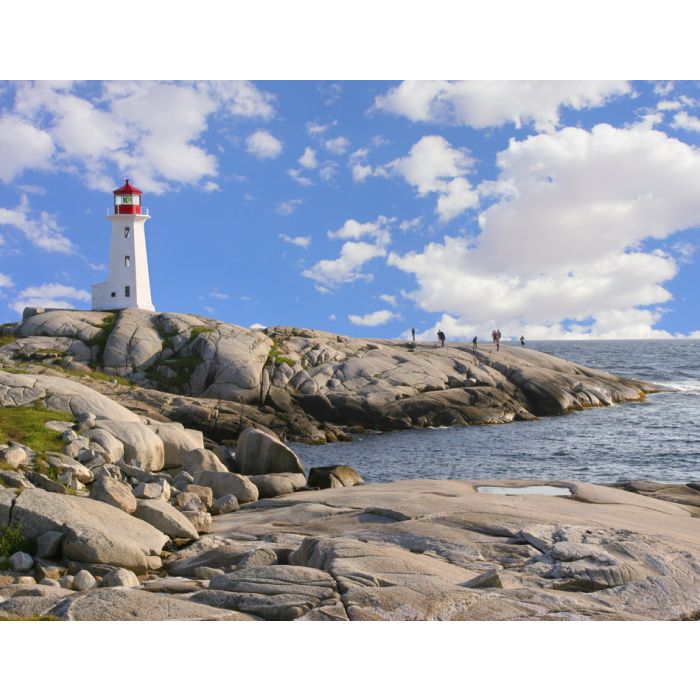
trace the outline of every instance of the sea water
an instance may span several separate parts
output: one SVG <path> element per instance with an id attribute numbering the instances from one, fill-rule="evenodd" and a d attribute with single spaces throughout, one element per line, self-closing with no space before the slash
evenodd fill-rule
<path id="1" fill-rule="evenodd" d="M 475 426 L 359 434 L 349 443 L 338 443 L 320 446 L 291 445 L 307 467 L 345 463 L 356 468 L 367 482 L 382 482 L 414 478 L 456 479 L 569 479 L 601 483 L 632 479 L 672 482 L 700 481 L 700 339 L 688 340 L 606 341 L 545 341 L 528 343 L 527 347 L 612 373 L 662 384 L 676 390 L 649 395 L 645 401 L 574 412 L 561 416 L 501 425 Z"/>

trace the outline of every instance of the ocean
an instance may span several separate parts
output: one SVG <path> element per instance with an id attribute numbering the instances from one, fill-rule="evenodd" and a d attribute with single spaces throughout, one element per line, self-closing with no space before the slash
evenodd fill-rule
<path id="1" fill-rule="evenodd" d="M 662 384 L 676 390 L 649 395 L 645 401 L 575 412 L 562 416 L 509 424 L 410 430 L 387 433 L 365 433 L 354 436 L 352 442 L 315 446 L 290 444 L 306 467 L 347 464 L 355 468 L 368 483 L 420 478 L 451 479 L 561 479 L 603 483 L 634 479 L 667 482 L 700 481 L 700 339 L 688 340 L 594 341 L 545 341 L 528 343 L 527 347 L 616 374 Z"/>

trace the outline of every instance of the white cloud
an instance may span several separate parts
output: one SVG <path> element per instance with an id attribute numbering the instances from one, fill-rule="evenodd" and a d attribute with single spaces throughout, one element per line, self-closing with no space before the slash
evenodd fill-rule
<path id="1" fill-rule="evenodd" d="M 386 324 L 397 317 L 395 313 L 389 310 L 380 310 L 360 316 L 349 314 L 348 318 L 352 324 L 356 325 L 373 327 Z"/>
<path id="2" fill-rule="evenodd" d="M 53 215 L 43 211 L 35 217 L 30 209 L 28 198 L 23 193 L 20 203 L 17 208 L 13 209 L 0 208 L 0 226 L 8 226 L 21 231 L 33 246 L 43 251 L 67 254 L 75 254 L 76 250 L 72 242 L 63 234 L 62 229 Z"/>
<path id="3" fill-rule="evenodd" d="M 283 143 L 266 130 L 257 130 L 246 139 L 246 148 L 247 152 L 256 157 L 262 159 L 273 159 L 278 157 L 283 151 Z"/>
<path id="4" fill-rule="evenodd" d="M 0 273 L 0 289 L 5 288 L 11 288 L 14 284 L 10 276 L 4 273 Z"/>
<path id="5" fill-rule="evenodd" d="M 204 311 L 210 314 L 213 314 L 215 310 L 213 307 L 205 305 L 206 306 L 203 306 Z"/>
<path id="6" fill-rule="evenodd" d="M 393 306 L 396 306 L 397 301 L 396 300 L 396 296 L 387 294 L 383 294 L 379 296 L 379 299 Z"/>
<path id="7" fill-rule="evenodd" d="M 353 160 L 354 154 L 351 158 L 353 170 L 353 178 L 360 181 L 371 175 L 378 176 L 398 175 L 417 190 L 419 196 L 423 197 L 431 193 L 437 193 L 436 213 L 444 221 L 449 221 L 467 209 L 477 207 L 479 203 L 479 196 L 465 176 L 471 171 L 473 161 L 467 148 L 453 148 L 447 140 L 440 136 L 430 135 L 423 137 L 412 146 L 407 156 L 393 160 L 385 165 L 374 169 L 361 164 L 362 153 Z"/>
<path id="8" fill-rule="evenodd" d="M 235 81 L 220 83 L 178 83 L 139 81 L 104 82 L 80 89 L 79 84 L 40 81 L 18 85 L 16 92 L 13 119 L 19 119 L 27 125 L 22 133 L 27 145 L 26 158 L 18 164 L 23 167 L 46 167 L 49 155 L 51 167 L 76 174 L 91 188 L 106 191 L 114 189 L 113 172 L 126 174 L 143 189 L 151 193 L 162 193 L 173 183 L 197 185 L 207 178 L 216 177 L 218 170 L 217 158 L 199 143 L 207 129 L 209 117 L 218 113 L 250 118 L 269 118 L 274 114 L 271 95 L 260 91 L 250 83 Z M 11 160 L 4 173 L 12 177 L 18 165 Z"/>
<path id="9" fill-rule="evenodd" d="M 664 96 L 668 94 L 673 91 L 674 87 L 674 83 L 671 81 L 664 82 L 659 82 L 655 84 L 654 89 L 654 93 L 658 95 Z"/>
<path id="10" fill-rule="evenodd" d="M 420 216 L 410 220 L 405 220 L 400 223 L 399 228 L 404 233 L 419 227 L 422 220 Z"/>
<path id="11" fill-rule="evenodd" d="M 314 169 L 318 167 L 318 162 L 316 158 L 316 153 L 314 149 L 310 147 L 306 147 L 302 156 L 298 159 L 298 163 L 304 168 L 309 169 Z"/>
<path id="12" fill-rule="evenodd" d="M 324 146 L 327 150 L 336 155 L 341 155 L 346 152 L 349 146 L 349 142 L 348 139 L 342 136 L 340 136 L 327 140 L 324 142 Z"/>
<path id="13" fill-rule="evenodd" d="M 210 292 L 209 293 L 209 297 L 214 298 L 220 300 L 228 300 L 230 296 L 226 293 L 220 292 L 215 290 Z"/>
<path id="14" fill-rule="evenodd" d="M 329 181 L 333 179 L 336 173 L 337 169 L 336 163 L 330 162 L 326 162 L 319 170 L 319 175 L 323 181 Z"/>
<path id="15" fill-rule="evenodd" d="M 316 281 L 326 288 L 361 280 L 370 281 L 373 275 L 361 273 L 362 266 L 373 258 L 384 257 L 387 252 L 385 247 L 380 245 L 363 241 L 357 242 L 349 241 L 342 246 L 339 257 L 333 260 L 329 259 L 321 260 L 311 268 L 303 271 L 303 276 Z"/>
<path id="16" fill-rule="evenodd" d="M 627 81 L 550 81 L 544 80 L 530 81 L 522 80 L 514 81 L 499 80 L 495 81 L 406 81 L 375 99 L 375 107 L 406 117 L 412 121 L 439 122 L 482 128 L 499 126 L 511 122 L 519 128 L 524 123 L 533 123 L 538 130 L 544 131 L 553 129 L 558 125 L 560 108 L 567 107 L 578 110 L 601 106 L 614 97 L 629 93 L 632 89 Z"/>
<path id="17" fill-rule="evenodd" d="M 303 203 L 303 199 L 294 199 L 285 201 L 278 202 L 275 208 L 275 212 L 281 215 L 286 216 L 292 214 L 297 207 Z"/>
<path id="18" fill-rule="evenodd" d="M 686 111 L 682 111 L 676 114 L 675 114 L 672 122 L 672 126 L 677 129 L 682 129 L 696 132 L 700 132 L 700 118 L 689 115 Z"/>
<path id="19" fill-rule="evenodd" d="M 687 250 L 672 254 L 649 246 L 653 239 L 661 240 L 675 232 L 700 225 L 700 152 L 660 131 L 640 125 L 621 130 L 601 123 L 590 131 L 573 127 L 512 142 L 498 155 L 499 179 L 480 188 L 497 200 L 480 215 L 481 234 L 476 238 L 446 237 L 442 243 L 431 243 L 418 253 L 390 254 L 387 262 L 415 276 L 418 288 L 409 295 L 423 310 L 445 314 L 440 324 L 452 323 L 452 333 L 465 338 L 496 326 L 518 335 L 523 328 L 530 337 L 624 337 L 654 337 L 660 334 L 654 327 L 671 295 L 664 285 L 675 276 Z"/>
<path id="20" fill-rule="evenodd" d="M 8 307 L 21 314 L 25 307 L 46 307 L 70 309 L 75 308 L 72 301 L 87 303 L 91 302 L 91 296 L 87 291 L 64 285 L 53 283 L 49 283 L 34 287 L 29 287 L 20 291 L 15 299 Z"/>
<path id="21" fill-rule="evenodd" d="M 288 169 L 287 174 L 298 184 L 304 187 L 312 185 L 314 183 L 309 178 L 303 175 L 301 169 Z"/>
<path id="22" fill-rule="evenodd" d="M 337 125 L 337 120 L 324 124 L 317 122 L 309 122 L 306 124 L 307 132 L 310 136 L 316 137 L 321 136 L 329 129 Z"/>
<path id="23" fill-rule="evenodd" d="M 335 321 L 336 319 L 336 314 L 331 314 L 329 317 L 330 320 Z"/>
<path id="24" fill-rule="evenodd" d="M 203 190 L 208 193 L 218 192 L 222 190 L 217 183 L 212 181 L 208 181 L 203 184 Z"/>
<path id="25" fill-rule="evenodd" d="M 253 323 L 248 327 L 252 330 L 264 330 L 268 327 L 264 325 L 259 323 Z"/>
<path id="26" fill-rule="evenodd" d="M 25 170 L 33 168 L 44 169 L 49 168 L 50 158 L 54 149 L 52 138 L 46 133 L 36 128 L 31 124 L 12 116 L 7 115 L 0 118 L 0 152 L 2 156 L 0 160 L 0 181 L 8 183 Z"/>
<path id="27" fill-rule="evenodd" d="M 391 241 L 391 234 L 388 227 L 396 221 L 380 215 L 375 221 L 361 223 L 353 219 L 347 220 L 340 229 L 327 231 L 328 238 L 346 240 L 337 259 L 326 259 L 318 262 L 311 268 L 303 271 L 302 275 L 320 283 L 326 292 L 339 285 L 361 280 L 370 281 L 373 275 L 361 272 L 365 263 L 375 258 L 387 256 L 387 247 Z M 371 238 L 372 242 L 362 241 L 361 238 Z"/>
<path id="28" fill-rule="evenodd" d="M 305 249 L 308 248 L 311 243 L 311 236 L 306 236 L 290 237 L 285 234 L 280 235 L 280 239 L 289 244 L 297 246 Z"/>

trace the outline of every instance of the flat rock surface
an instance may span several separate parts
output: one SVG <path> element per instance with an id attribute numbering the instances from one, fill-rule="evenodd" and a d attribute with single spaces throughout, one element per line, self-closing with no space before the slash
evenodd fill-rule
<path id="1" fill-rule="evenodd" d="M 479 482 L 418 480 L 294 494 L 253 504 L 236 512 L 214 518 L 214 533 L 219 536 L 248 535 L 264 539 L 293 535 L 304 538 L 289 555 L 289 566 L 273 566 L 239 570 L 210 581 L 211 604 L 242 609 L 242 595 L 283 595 L 280 581 L 266 580 L 267 571 L 310 568 L 325 572 L 333 577 L 349 620 L 416 619 L 609 619 L 692 619 L 700 615 L 700 523 L 683 505 L 617 489 L 574 482 Z M 517 495 L 510 496 L 476 492 L 477 485 L 566 485 L 573 496 Z M 237 594 L 238 598 L 216 594 L 221 599 L 214 603 L 214 589 Z M 301 613 L 307 615 L 319 602 Z M 259 606 L 256 615 L 266 617 Z"/>

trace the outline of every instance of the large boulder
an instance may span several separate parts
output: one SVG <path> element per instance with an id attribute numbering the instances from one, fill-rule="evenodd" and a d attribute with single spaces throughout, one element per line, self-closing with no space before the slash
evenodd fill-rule
<path id="1" fill-rule="evenodd" d="M 201 448 L 197 448 L 185 453 L 182 459 L 182 466 L 184 470 L 194 476 L 201 471 L 227 472 L 229 471 L 225 466 L 211 450 Z"/>
<path id="2" fill-rule="evenodd" d="M 83 341 L 94 341 L 102 331 L 101 327 L 113 315 L 107 312 L 74 310 L 55 310 L 36 314 L 24 319 L 17 334 L 22 337 L 39 336 L 76 338 Z"/>
<path id="3" fill-rule="evenodd" d="M 306 478 L 303 473 L 301 473 L 250 475 L 250 479 L 258 489 L 260 498 L 272 498 L 281 495 L 288 494 L 303 488 L 307 485 Z"/>
<path id="4" fill-rule="evenodd" d="M 93 499 L 106 503 L 119 509 L 129 514 L 133 514 L 137 506 L 137 501 L 129 485 L 111 477 L 103 475 L 93 483 L 89 496 Z"/>
<path id="5" fill-rule="evenodd" d="M 195 478 L 195 483 L 201 485 L 210 487 L 215 498 L 231 494 L 242 504 L 258 500 L 259 495 L 259 491 L 253 482 L 246 476 L 228 472 L 224 473 L 211 471 L 199 471 Z"/>
<path id="6" fill-rule="evenodd" d="M 304 474 L 304 469 L 297 455 L 277 438 L 261 430 L 253 428 L 247 428 L 241 435 L 236 446 L 236 463 L 241 473 L 251 475 L 275 473 L 299 473 Z"/>
<path id="7" fill-rule="evenodd" d="M 184 456 L 191 451 L 204 448 L 203 434 L 199 431 L 193 430 L 187 430 L 179 423 L 153 423 L 148 426 L 163 440 L 165 465 L 166 467 L 178 467 L 182 465 Z"/>
<path id="8" fill-rule="evenodd" d="M 51 493 L 38 489 L 25 490 L 16 497 L 11 515 L 12 524 L 21 524 L 26 537 L 34 539 L 48 531 L 64 531 L 62 553 L 65 558 L 90 564 L 105 564 L 127 568 L 137 573 L 145 573 L 149 566 L 149 558 L 159 555 L 168 538 L 164 534 L 149 524 L 133 517 L 114 507 L 92 499 Z"/>
<path id="9" fill-rule="evenodd" d="M 143 520 L 170 537 L 191 540 L 199 539 L 197 531 L 188 518 L 173 506 L 162 500 L 151 499 L 147 500 L 139 500 L 134 514 L 136 518 Z"/>
<path id="10" fill-rule="evenodd" d="M 162 349 L 162 340 L 152 322 L 154 316 L 153 312 L 132 308 L 121 311 L 105 345 L 102 361 L 104 367 L 122 375 L 127 375 L 152 364 Z"/>
<path id="11" fill-rule="evenodd" d="M 150 472 L 160 471 L 164 468 L 165 462 L 163 442 L 160 437 L 142 423 L 138 422 L 114 421 L 97 421 L 97 427 L 107 431 L 120 441 L 124 446 L 124 460 L 128 462 L 132 460 L 137 460 L 143 469 Z"/>
<path id="12" fill-rule="evenodd" d="M 362 477 L 351 467 L 346 465 L 333 465 L 331 466 L 310 468 L 308 482 L 309 487 L 315 487 L 323 489 L 355 486 L 364 484 Z"/>
<path id="13" fill-rule="evenodd" d="M 86 386 L 66 378 L 43 375 L 17 374 L 0 371 L 0 406 L 24 406 L 33 405 L 36 401 L 43 400 L 48 409 L 75 415 L 87 412 L 93 413 L 101 420 L 137 423 L 141 422 L 138 416 L 111 399 Z"/>

